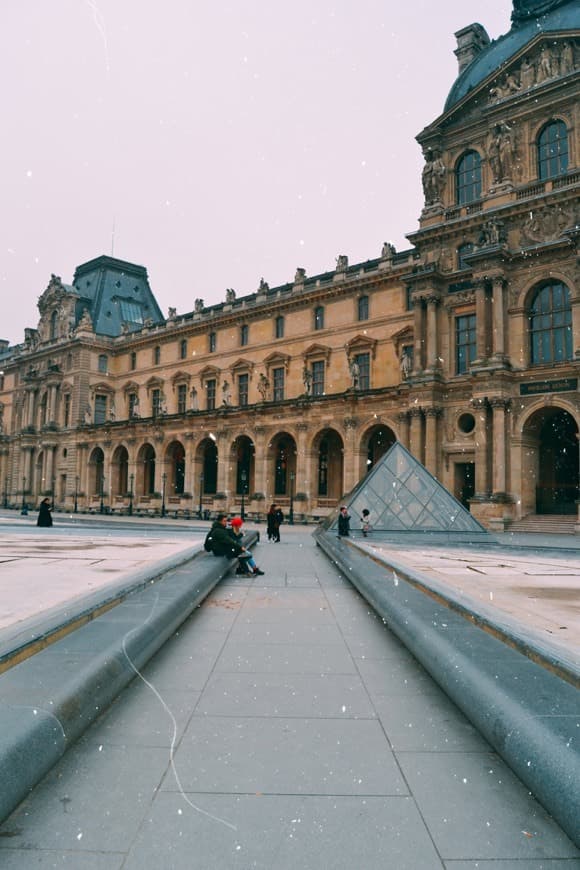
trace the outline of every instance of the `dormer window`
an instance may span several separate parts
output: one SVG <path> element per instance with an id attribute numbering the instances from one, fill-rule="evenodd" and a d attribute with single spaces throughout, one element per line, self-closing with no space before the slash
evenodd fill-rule
<path id="1" fill-rule="evenodd" d="M 539 135 L 537 142 L 538 178 L 544 180 L 558 176 L 566 173 L 568 168 L 568 135 L 566 126 L 562 120 L 550 122 L 544 126 Z"/>
<path id="2" fill-rule="evenodd" d="M 475 150 L 471 150 L 464 153 L 457 163 L 455 172 L 456 186 L 456 201 L 458 205 L 465 205 L 473 202 L 481 197 L 482 184 L 481 173 L 481 159 L 479 154 Z"/>

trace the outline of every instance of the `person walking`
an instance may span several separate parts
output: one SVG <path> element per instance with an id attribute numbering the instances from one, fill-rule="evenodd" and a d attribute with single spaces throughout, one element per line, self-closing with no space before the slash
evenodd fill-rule
<path id="1" fill-rule="evenodd" d="M 363 536 L 367 537 L 370 530 L 370 510 L 366 508 L 362 510 L 361 523 Z"/>
<path id="2" fill-rule="evenodd" d="M 348 513 L 346 506 L 341 506 L 339 515 L 338 520 L 338 537 L 344 537 L 349 536 L 350 532 L 350 516 Z"/>
<path id="3" fill-rule="evenodd" d="M 280 527 L 284 520 L 284 515 L 279 505 L 275 505 L 274 517 L 274 521 L 273 525 L 274 529 L 274 542 L 280 542 Z"/>
<path id="4" fill-rule="evenodd" d="M 53 523 L 51 512 L 52 512 L 52 506 L 49 498 L 44 498 L 40 503 L 37 521 L 37 526 L 42 527 L 52 527 Z"/>
<path id="5" fill-rule="evenodd" d="M 273 503 L 270 507 L 267 516 L 267 535 L 268 541 L 276 539 L 275 520 L 276 508 L 276 504 Z"/>

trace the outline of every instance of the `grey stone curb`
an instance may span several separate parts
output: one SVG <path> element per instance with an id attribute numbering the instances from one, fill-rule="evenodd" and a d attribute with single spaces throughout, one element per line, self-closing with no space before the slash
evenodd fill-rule
<path id="1" fill-rule="evenodd" d="M 580 694 L 576 687 L 501 639 L 501 628 L 495 634 L 472 622 L 444 602 L 391 571 L 388 564 L 380 564 L 364 552 L 323 530 L 314 533 L 316 542 L 360 592 L 428 672 L 562 827 L 576 846 L 580 847 Z"/>
<path id="2" fill-rule="evenodd" d="M 191 573 L 165 577 L 152 584 L 152 579 L 183 563 L 183 559 L 168 567 L 168 559 L 151 566 L 148 579 L 142 577 L 121 603 L 0 675 L 0 767 L 2 784 L 0 791 L 0 822 L 8 816 L 87 728 L 110 704 L 135 675 L 160 648 L 229 571 L 233 563 L 202 552 L 191 558 Z M 249 534 L 249 541 L 255 540 L 255 535 Z"/>

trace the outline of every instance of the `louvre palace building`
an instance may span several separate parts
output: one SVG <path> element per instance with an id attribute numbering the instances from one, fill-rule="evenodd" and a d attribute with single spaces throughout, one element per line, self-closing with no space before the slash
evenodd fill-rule
<path id="1" fill-rule="evenodd" d="M 271 288 L 263 279 L 255 292 L 242 297 L 228 289 L 219 305 L 194 299 L 190 313 L 163 315 L 149 285 L 146 268 L 104 255 L 78 266 L 70 285 L 54 274 L 39 299 L 38 327 L 25 329 L 21 345 L 0 345 L 0 487 L 4 507 L 37 506 L 41 497 L 51 496 L 57 509 L 194 516 L 199 512 L 234 511 L 263 516 L 273 501 L 302 521 L 325 516 L 397 439 L 487 527 L 498 531 L 527 515 L 567 515 L 578 533 L 580 320 L 580 4 L 575 0 L 520 0 L 514 3 L 510 32 L 491 42 L 484 27 L 475 23 L 457 32 L 458 75 L 440 115 L 416 136 L 425 158 L 422 173 L 424 199 L 418 229 L 408 235 L 409 249 L 397 252 L 389 243 L 362 264 L 339 255 L 332 271 L 310 277 L 301 267 L 287 284 Z"/>

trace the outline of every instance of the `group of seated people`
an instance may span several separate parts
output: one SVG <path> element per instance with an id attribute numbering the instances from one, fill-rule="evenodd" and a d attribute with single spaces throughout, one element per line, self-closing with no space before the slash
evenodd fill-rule
<path id="1" fill-rule="evenodd" d="M 230 559 L 237 557 L 238 561 L 237 574 L 247 574 L 257 576 L 265 574 L 257 565 L 250 551 L 242 545 L 243 532 L 242 530 L 243 520 L 237 516 L 232 518 L 228 527 L 228 514 L 219 513 L 205 539 L 204 548 L 217 556 L 226 557 Z"/>

